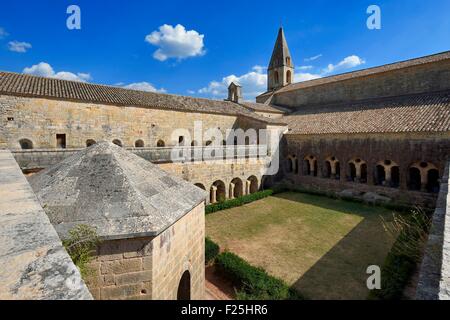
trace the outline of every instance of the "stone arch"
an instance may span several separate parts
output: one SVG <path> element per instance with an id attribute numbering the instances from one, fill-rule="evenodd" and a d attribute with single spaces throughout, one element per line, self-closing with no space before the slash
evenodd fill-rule
<path id="1" fill-rule="evenodd" d="M 408 183 L 409 189 L 414 190 L 419 190 L 423 192 L 436 192 L 436 190 L 439 190 L 439 171 L 435 165 L 429 162 L 421 161 L 423 162 L 416 162 L 411 165 L 409 169 L 409 179 Z"/>
<path id="2" fill-rule="evenodd" d="M 307 156 L 305 156 L 303 162 L 304 169 L 303 171 L 304 175 L 317 176 L 318 172 L 317 158 L 315 156 L 309 155 Z"/>
<path id="3" fill-rule="evenodd" d="M 33 149 L 33 142 L 31 140 L 27 139 L 23 139 L 19 140 L 19 142 L 21 149 L 25 150 L 29 150 Z"/>
<path id="4" fill-rule="evenodd" d="M 243 196 L 243 183 L 241 179 L 239 178 L 235 178 L 231 181 L 229 189 L 229 199 L 238 198 L 242 196 Z"/>
<path id="5" fill-rule="evenodd" d="M 286 73 L 286 78 L 287 84 L 291 84 L 292 80 L 292 74 L 290 70 L 289 69 Z"/>
<path id="6" fill-rule="evenodd" d="M 135 147 L 138 148 L 143 148 L 145 145 L 143 140 L 141 139 L 139 139 L 135 141 Z"/>
<path id="7" fill-rule="evenodd" d="M 340 163 L 338 159 L 334 156 L 329 156 L 331 157 L 326 158 L 325 163 L 325 178 L 333 178 L 331 179 L 339 178 L 340 176 Z"/>
<path id="8" fill-rule="evenodd" d="M 187 269 L 183 274 L 180 280 L 177 292 L 177 300 L 190 300 L 191 298 L 191 277 L 190 273 Z"/>
<path id="9" fill-rule="evenodd" d="M 348 174 L 349 181 L 354 182 L 355 182 L 357 178 L 356 167 L 355 163 L 353 162 L 349 162 L 349 176 Z"/>
<path id="10" fill-rule="evenodd" d="M 252 175 L 247 180 L 247 194 L 252 194 L 258 192 L 258 180 L 256 176 Z"/>
<path id="11" fill-rule="evenodd" d="M 400 184 L 400 169 L 399 165 L 395 162 L 391 160 L 386 160 L 382 161 L 379 161 L 376 166 L 375 173 L 375 180 L 377 185 L 382 185 L 384 186 L 398 188 Z"/>
<path id="12" fill-rule="evenodd" d="M 206 191 L 206 190 L 205 186 L 201 183 L 195 183 L 194 185 L 199 188 Z"/>
<path id="13" fill-rule="evenodd" d="M 274 80 L 275 84 L 279 84 L 279 75 L 277 71 L 275 71 L 274 74 Z"/>
<path id="14" fill-rule="evenodd" d="M 222 180 L 217 180 L 212 184 L 210 192 L 210 203 L 222 202 L 222 201 L 226 200 L 226 189 L 225 184 Z"/>
<path id="15" fill-rule="evenodd" d="M 367 183 L 367 163 L 359 158 L 353 158 L 355 159 L 351 159 L 348 163 L 348 180 L 354 182 Z"/>
<path id="16" fill-rule="evenodd" d="M 123 146 L 122 141 L 118 139 L 115 139 L 111 142 L 114 144 L 121 147 Z"/>
<path id="17" fill-rule="evenodd" d="M 299 169 L 298 168 L 298 160 L 296 156 L 297 155 L 289 155 L 288 157 L 288 161 L 287 166 L 288 164 L 287 170 L 289 173 L 293 173 L 298 174 Z"/>
<path id="18" fill-rule="evenodd" d="M 157 147 L 165 147 L 165 142 L 162 140 L 158 140 L 157 143 Z"/>
<path id="19" fill-rule="evenodd" d="M 96 141 L 92 139 L 88 139 L 87 141 L 86 139 L 86 147 L 89 147 L 96 144 Z"/>

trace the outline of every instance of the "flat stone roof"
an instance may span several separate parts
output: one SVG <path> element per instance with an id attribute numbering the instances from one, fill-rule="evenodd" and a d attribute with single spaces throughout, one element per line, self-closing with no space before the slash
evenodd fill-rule
<path id="1" fill-rule="evenodd" d="M 154 164 L 124 149 L 109 142 L 100 142 L 67 158 L 58 164 L 50 167 L 30 177 L 30 183 L 60 237 L 64 238 L 71 229 L 80 224 L 89 225 L 96 228 L 100 238 L 106 240 L 121 239 L 152 236 L 156 236 L 162 232 L 206 199 L 207 193 L 203 190 L 182 179 L 170 175 Z"/>
<path id="2" fill-rule="evenodd" d="M 82 300 L 93 299 L 81 278 L 80 273 L 63 247 L 61 241 L 12 155 L 9 151 L 0 150 L 0 300 L 42 300 Z"/>

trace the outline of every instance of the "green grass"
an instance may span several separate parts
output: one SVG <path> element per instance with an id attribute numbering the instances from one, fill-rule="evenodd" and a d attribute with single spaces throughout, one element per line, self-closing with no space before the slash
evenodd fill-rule
<path id="1" fill-rule="evenodd" d="M 264 269 L 270 274 L 283 280 L 295 288 L 302 296 L 312 299 L 365 299 L 369 292 L 366 286 L 366 268 L 370 265 L 382 265 L 395 239 L 383 227 L 382 216 L 387 222 L 392 217 L 391 210 L 313 195 L 286 192 L 239 207 L 211 214 L 206 217 L 207 236 L 219 244 L 221 248 L 235 253 L 253 265 Z"/>

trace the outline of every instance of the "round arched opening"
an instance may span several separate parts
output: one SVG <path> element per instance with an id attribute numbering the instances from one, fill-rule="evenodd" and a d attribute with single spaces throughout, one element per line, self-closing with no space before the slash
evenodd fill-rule
<path id="1" fill-rule="evenodd" d="M 243 184 L 241 179 L 239 178 L 234 178 L 231 182 L 232 185 L 233 183 L 233 188 L 230 188 L 230 199 L 231 197 L 235 198 L 238 198 L 242 196 L 243 196 Z"/>
<path id="2" fill-rule="evenodd" d="M 177 294 L 177 300 L 190 300 L 191 298 L 191 276 L 189 271 L 185 271 L 182 276 L 179 283 Z"/>
<path id="3" fill-rule="evenodd" d="M 157 147 L 165 147 L 165 142 L 162 140 L 158 140 L 157 143 Z"/>
<path id="4" fill-rule="evenodd" d="M 88 139 L 87 141 L 86 139 L 86 147 L 88 147 L 92 146 L 96 144 L 96 141 L 92 139 Z"/>
<path id="5" fill-rule="evenodd" d="M 217 180 L 212 184 L 210 192 L 210 201 L 211 203 L 222 202 L 226 200 L 226 191 L 225 184 L 222 180 Z"/>
<path id="6" fill-rule="evenodd" d="M 33 148 L 33 142 L 31 140 L 27 139 L 21 139 L 19 142 L 21 149 L 26 150 L 34 149 Z"/>
<path id="7" fill-rule="evenodd" d="M 139 139 L 140 140 L 135 141 L 135 147 L 138 148 L 143 148 L 144 146 L 145 145 L 143 140 Z"/>
<path id="8" fill-rule="evenodd" d="M 258 179 L 254 176 L 252 176 L 248 178 L 249 183 L 250 181 L 249 189 L 249 193 L 252 194 L 257 192 L 258 190 Z"/>
<path id="9" fill-rule="evenodd" d="M 113 141 L 113 145 L 114 144 L 121 147 L 123 146 L 121 140 L 117 139 L 114 139 Z"/>

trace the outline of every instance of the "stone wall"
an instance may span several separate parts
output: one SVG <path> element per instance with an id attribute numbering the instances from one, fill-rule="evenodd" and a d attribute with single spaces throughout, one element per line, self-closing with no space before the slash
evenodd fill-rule
<path id="1" fill-rule="evenodd" d="M 0 150 L 0 300 L 88 300 L 93 299 L 84 283 L 78 270 L 65 250 L 56 232 L 10 152 Z"/>
<path id="2" fill-rule="evenodd" d="M 358 192 L 375 192 L 388 195 L 398 201 L 413 204 L 424 204 L 433 208 L 436 196 L 422 192 L 408 191 L 410 182 L 409 169 L 415 163 L 425 162 L 436 167 L 441 177 L 450 151 L 450 133 L 433 134 L 403 133 L 401 134 L 389 134 L 321 135 L 317 136 L 301 135 L 285 135 L 285 139 L 282 144 L 282 166 L 285 177 L 293 183 L 316 189 L 338 192 L 348 189 L 352 189 Z M 399 188 L 392 188 L 380 186 L 375 186 L 375 177 L 376 167 L 379 162 L 387 160 L 399 165 Z M 349 163 L 358 158 L 367 165 L 367 181 L 363 183 L 356 183 L 349 179 L 351 173 Z M 326 175 L 326 160 L 333 156 L 340 166 L 339 180 L 331 179 L 323 179 Z M 308 164 L 304 159 L 309 156 L 313 156 L 317 161 L 318 170 L 316 177 L 309 177 L 306 172 Z M 298 166 L 297 173 L 288 171 L 292 159 L 296 159 Z"/>
<path id="3" fill-rule="evenodd" d="M 449 169 L 450 163 L 448 163 L 442 181 L 441 188 L 435 211 L 433 215 L 433 220 L 426 247 L 425 252 L 420 271 L 419 280 L 416 293 L 416 298 L 420 300 L 450 300 L 450 209 L 449 186 Z"/>
<path id="4" fill-rule="evenodd" d="M 288 91 L 276 93 L 272 99 L 272 103 L 278 105 L 287 107 L 296 108 L 307 105 L 311 105 L 350 101 L 377 98 L 427 92 L 432 92 L 450 89 L 450 59 L 385 72 L 381 72 L 366 76 L 351 78 L 347 80 L 339 81 Z"/>
<path id="5" fill-rule="evenodd" d="M 108 300 L 133 299 L 173 300 L 177 298 L 177 292 L 181 277 L 185 271 L 189 271 L 191 278 L 191 298 L 195 300 L 204 299 L 205 277 L 204 242 L 205 237 L 204 228 L 204 204 L 202 203 L 158 236 L 153 238 L 143 238 L 105 241 L 99 246 L 96 258 L 90 264 L 93 273 L 87 281 L 88 286 L 95 299 Z"/>
<path id="6" fill-rule="evenodd" d="M 166 146 L 171 146 L 178 143 L 178 135 L 172 140 L 172 132 L 178 128 L 187 129 L 193 140 L 194 134 L 194 121 L 202 121 L 203 131 L 212 128 L 218 128 L 225 137 L 227 129 L 240 127 L 245 130 L 251 127 L 256 129 L 265 127 L 265 123 L 250 118 L 216 114 L 172 111 L 148 108 L 128 107 L 54 100 L 48 99 L 19 97 L 0 95 L 0 124 L 1 132 L 0 145 L 12 150 L 20 148 L 19 139 L 30 139 L 33 143 L 33 147 L 39 149 L 51 149 L 57 147 L 56 134 L 66 134 L 66 148 L 84 148 L 88 139 L 113 141 L 119 139 L 124 147 L 134 147 L 137 140 L 143 140 L 145 147 L 156 147 L 159 140 L 163 140 Z M 186 141 L 189 146 L 191 141 Z M 203 145 L 207 142 L 203 141 Z"/>

